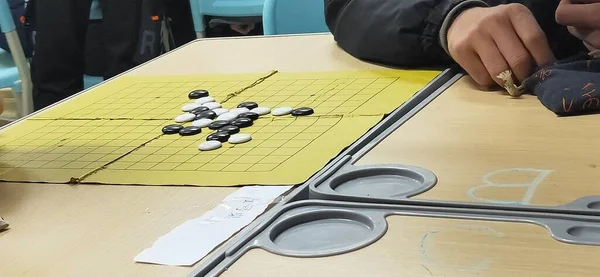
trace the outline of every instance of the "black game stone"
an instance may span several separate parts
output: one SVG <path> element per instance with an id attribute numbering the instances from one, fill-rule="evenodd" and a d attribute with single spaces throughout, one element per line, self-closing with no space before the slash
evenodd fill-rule
<path id="1" fill-rule="evenodd" d="M 218 132 L 210 134 L 206 139 L 208 141 L 214 140 L 222 142 L 227 142 L 230 136 L 230 134 L 226 132 L 224 132 L 218 131 Z"/>
<path id="2" fill-rule="evenodd" d="M 171 124 L 171 125 L 164 126 L 162 130 L 163 134 L 175 134 L 177 133 L 184 128 L 182 125 L 176 124 Z"/>
<path id="3" fill-rule="evenodd" d="M 197 115 L 202 112 L 210 110 L 209 108 L 204 106 L 200 106 L 200 107 L 194 109 L 189 112 L 192 113 L 196 115 Z"/>
<path id="4" fill-rule="evenodd" d="M 256 121 L 259 117 L 259 115 L 257 113 L 251 112 L 245 112 L 238 115 L 238 118 L 248 118 L 254 121 L 255 119 Z"/>
<path id="5" fill-rule="evenodd" d="M 232 135 L 240 132 L 240 128 L 236 126 L 230 125 L 226 125 L 228 126 L 224 126 L 219 129 L 218 132 L 224 132 L 229 134 Z"/>
<path id="6" fill-rule="evenodd" d="M 246 108 L 250 110 L 251 110 L 258 107 L 258 104 L 255 102 L 245 102 L 240 104 L 236 107 L 241 108 Z"/>
<path id="7" fill-rule="evenodd" d="M 190 92 L 188 96 L 191 99 L 198 99 L 200 98 L 209 96 L 209 92 L 205 90 L 195 90 L 191 92 Z"/>
<path id="8" fill-rule="evenodd" d="M 195 118 L 196 120 L 204 118 L 215 119 L 217 116 L 215 112 L 211 110 L 206 110 L 208 111 L 204 111 L 197 113 Z"/>
<path id="9" fill-rule="evenodd" d="M 298 108 L 292 111 L 291 114 L 293 116 L 303 116 L 310 115 L 314 113 L 314 111 L 312 108 L 306 107 L 300 107 L 302 108 Z"/>
<path id="10" fill-rule="evenodd" d="M 201 128 L 196 126 L 188 126 L 190 127 L 186 127 L 180 130 L 179 133 L 182 136 L 188 136 L 195 135 L 201 133 Z"/>
<path id="11" fill-rule="evenodd" d="M 212 130 L 216 130 L 220 129 L 225 126 L 229 124 L 229 121 L 222 120 L 218 120 L 213 122 L 207 127 Z"/>
<path id="12" fill-rule="evenodd" d="M 252 119 L 248 118 L 237 118 L 231 122 L 231 124 L 240 128 L 243 128 L 248 127 L 253 125 L 253 123 Z"/>

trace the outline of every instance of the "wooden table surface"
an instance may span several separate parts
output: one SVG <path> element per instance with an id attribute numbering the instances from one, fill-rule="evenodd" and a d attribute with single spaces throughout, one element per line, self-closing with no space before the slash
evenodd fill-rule
<path id="1" fill-rule="evenodd" d="M 600 158 L 598 154 L 600 130 L 597 126 L 600 115 L 592 115 L 576 117 L 558 117 L 544 107 L 534 95 L 514 99 L 496 92 L 477 91 L 472 88 L 470 79 L 466 77 L 447 90 L 358 161 L 358 165 L 386 163 L 409 164 L 426 168 L 438 175 L 438 184 L 428 191 L 415 197 L 421 199 L 501 203 L 506 202 L 551 206 L 569 203 L 581 197 L 600 194 Z"/>
<path id="2" fill-rule="evenodd" d="M 342 255 L 318 258 L 295 258 L 275 255 L 261 249 L 250 250 L 220 276 L 227 277 L 266 277 L 275 276 L 298 277 L 361 277 L 366 276 L 389 277 L 427 277 L 431 276 L 460 277 L 482 276 L 491 277 L 523 276 L 556 277 L 560 276 L 579 277 L 596 276 L 600 268 L 595 258 L 600 255 L 600 247 L 573 245 L 555 241 L 544 228 L 536 225 L 524 223 L 478 221 L 395 215 L 387 217 L 388 231 L 379 241 L 364 248 Z"/>
<path id="3" fill-rule="evenodd" d="M 148 247 L 159 237 L 185 221 L 199 216 L 211 209 L 226 196 L 233 192 L 236 188 L 180 187 L 149 187 L 135 186 L 39 184 L 31 183 L 0 183 L 0 214 L 11 226 L 10 230 L 0 233 L 0 276 L 185 276 L 193 268 L 135 264 L 133 259 L 139 252 Z M 125 75 L 147 76 L 177 74 L 230 73 L 262 73 L 274 69 L 289 71 L 318 71 L 375 69 L 379 67 L 356 60 L 338 48 L 330 35 L 311 35 L 306 36 L 239 38 L 231 39 L 210 39 L 193 42 L 129 72 Z"/>
<path id="4" fill-rule="evenodd" d="M 584 196 L 599 194 L 600 158 L 597 154 L 599 129 L 595 127 L 600 116 L 559 118 L 542 106 L 536 98 L 528 96 L 515 100 L 495 92 L 484 92 L 473 89 L 469 78 L 463 78 L 368 153 L 357 164 L 400 163 L 427 167 L 438 175 L 440 184 L 417 198 L 465 201 L 519 201 L 542 205 L 554 205 L 563 204 Z M 480 276 L 494 277 L 517 276 L 597 276 L 600 266 L 594 259 L 600 255 L 600 247 L 569 244 L 556 241 L 545 228 L 530 223 L 500 222 L 393 215 L 387 218 L 389 227 L 383 238 L 369 246 L 346 254 L 320 258 L 294 258 L 275 255 L 260 249 L 250 250 L 221 276 L 229 277 L 257 276 L 344 276 L 436 276 L 457 277 Z M 474 191 L 472 196 L 468 190 L 481 185 L 489 186 Z M 537 187 L 533 189 L 531 183 L 535 183 Z"/>
<path id="5" fill-rule="evenodd" d="M 229 188 L 156 187 L 126 186 L 102 186 L 86 185 L 74 186 L 50 184 L 6 184 L 0 184 L 0 213 L 10 224 L 10 230 L 0 233 L 0 276 L 181 276 L 185 276 L 192 269 L 188 267 L 175 267 L 134 263 L 133 259 L 138 253 L 150 246 L 156 239 L 187 220 L 198 217 L 215 206 L 235 189 Z"/>

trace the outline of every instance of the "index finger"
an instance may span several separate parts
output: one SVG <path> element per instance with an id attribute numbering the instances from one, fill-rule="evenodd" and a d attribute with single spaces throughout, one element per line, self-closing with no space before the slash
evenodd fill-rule
<path id="1" fill-rule="evenodd" d="M 595 29 L 600 28 L 600 20 L 598 15 L 600 14 L 600 0 L 579 0 L 575 1 L 569 0 L 562 0 L 557 8 L 555 16 L 557 23 L 562 25 L 573 26 L 584 28 L 590 28 Z"/>

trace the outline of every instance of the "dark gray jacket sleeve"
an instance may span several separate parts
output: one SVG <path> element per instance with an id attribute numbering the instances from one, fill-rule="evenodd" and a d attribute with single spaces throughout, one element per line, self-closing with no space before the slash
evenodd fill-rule
<path id="1" fill-rule="evenodd" d="M 441 45 L 439 37 L 441 27 L 446 17 L 454 8 L 466 0 L 326 0 L 325 7 L 327 25 L 341 48 L 355 57 L 374 62 L 404 66 L 441 66 L 453 63 L 451 59 Z"/>
<path id="2" fill-rule="evenodd" d="M 391 65 L 409 67 L 439 67 L 452 65 L 453 61 L 445 49 L 445 33 L 455 17 L 465 9 L 475 6 L 492 6 L 509 3 L 521 3 L 530 8 L 549 38 L 552 47 L 556 52 L 557 57 L 572 53 L 574 49 L 581 49 L 582 43 L 570 39 L 565 27 L 557 25 L 554 20 L 554 12 L 559 0 L 487 0 L 483 1 L 467 0 L 325 0 L 326 21 L 328 26 L 339 46 L 348 53 L 360 59 L 373 62 Z"/>

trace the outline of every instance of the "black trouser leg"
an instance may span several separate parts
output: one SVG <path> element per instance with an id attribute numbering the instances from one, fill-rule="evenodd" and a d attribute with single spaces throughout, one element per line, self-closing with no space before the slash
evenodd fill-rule
<path id="1" fill-rule="evenodd" d="M 186 0 L 187 1 L 172 1 L 168 2 L 167 9 L 167 16 L 171 18 L 170 26 L 173 34 L 174 42 L 175 43 L 174 47 L 179 47 L 183 45 L 196 39 L 196 35 L 193 23 L 193 19 L 191 13 L 190 2 Z"/>
<path id="2" fill-rule="evenodd" d="M 32 61 L 32 79 L 34 86 L 33 94 L 34 108 L 38 110 L 79 92 L 83 89 L 84 51 L 85 37 L 91 4 L 90 0 L 36 0 L 36 36 L 35 55 Z"/>
<path id="3" fill-rule="evenodd" d="M 105 79 L 110 78 L 134 67 L 133 59 L 137 46 L 139 31 L 141 4 L 141 0 L 100 0 L 103 17 L 103 36 L 106 54 L 106 63 L 107 67 L 104 75 Z"/>

